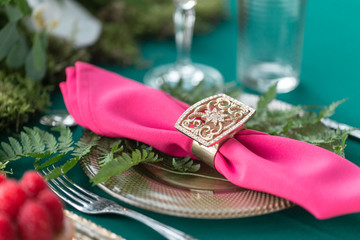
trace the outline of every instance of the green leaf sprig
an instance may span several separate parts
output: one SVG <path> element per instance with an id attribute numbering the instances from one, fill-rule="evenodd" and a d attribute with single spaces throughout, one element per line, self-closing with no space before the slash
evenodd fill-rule
<path id="1" fill-rule="evenodd" d="M 66 173 L 75 166 L 79 159 L 89 153 L 91 148 L 96 145 L 99 138 L 100 137 L 95 135 L 86 145 L 81 142 L 74 144 L 72 137 L 72 133 L 70 129 L 65 127 L 61 127 L 53 128 L 54 131 L 59 132 L 59 137 L 56 138 L 53 134 L 35 127 L 36 128 L 31 128 L 25 127 L 18 139 L 9 136 L 9 143 L 4 142 L 0 143 L 3 150 L 0 150 L 0 162 L 5 165 L 11 161 L 27 158 L 33 159 L 35 170 L 40 170 L 58 163 L 65 158 L 65 156 L 70 155 L 65 163 L 51 170 L 46 176 L 47 179 L 55 178 Z"/>
<path id="2" fill-rule="evenodd" d="M 26 35 L 22 32 L 18 26 L 20 21 L 28 14 L 31 12 L 27 5 L 26 1 L 15 1 L 19 7 L 10 5 L 9 4 L 5 5 L 5 11 L 9 21 L 0 31 L 0 61 L 5 59 L 6 65 L 10 68 L 18 68 L 25 66 L 26 77 L 36 81 L 40 81 L 44 78 L 46 71 L 46 59 L 47 37 L 45 31 L 36 32 L 33 36 L 32 48 L 30 48 Z"/>
<path id="3" fill-rule="evenodd" d="M 261 96 L 257 104 L 257 112 L 253 118 L 246 125 L 245 127 L 268 133 L 272 135 L 282 136 L 302 141 L 322 147 L 339 155 L 344 157 L 345 141 L 349 132 L 348 130 L 333 130 L 328 128 L 321 123 L 321 119 L 329 117 L 333 115 L 336 108 L 345 101 L 343 100 L 335 102 L 328 106 L 323 107 L 305 106 L 295 106 L 288 109 L 270 109 L 269 105 L 276 97 L 276 86 L 272 86 L 265 94 Z"/>
<path id="4" fill-rule="evenodd" d="M 117 139 L 111 144 L 109 149 L 101 148 L 97 150 L 100 158 L 99 164 L 100 168 L 98 172 L 90 181 L 94 184 L 104 182 L 114 175 L 118 175 L 123 173 L 130 168 L 137 165 L 141 163 L 152 163 L 164 160 L 158 157 L 160 156 L 153 151 L 152 152 L 152 147 L 142 143 L 126 139 Z"/>

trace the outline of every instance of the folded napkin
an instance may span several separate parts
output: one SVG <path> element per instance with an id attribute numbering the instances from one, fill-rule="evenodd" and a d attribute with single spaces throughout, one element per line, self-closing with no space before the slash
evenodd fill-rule
<path id="1" fill-rule="evenodd" d="M 223 144 L 215 158 L 215 168 L 231 182 L 236 185 L 249 189 L 266 192 L 290 200 L 306 209 L 319 219 L 323 219 L 360 211 L 360 168 L 349 161 L 331 152 L 313 145 L 290 139 L 271 135 L 251 130 L 242 130 Z M 74 67 L 66 68 L 67 80 L 60 84 L 66 107 L 78 124 L 100 135 L 119 138 L 130 138 L 147 144 L 167 154 L 182 157 L 191 155 L 192 140 L 176 130 L 174 124 L 180 116 L 189 106 L 159 90 L 153 89 L 137 82 L 86 63 L 78 62 Z"/>

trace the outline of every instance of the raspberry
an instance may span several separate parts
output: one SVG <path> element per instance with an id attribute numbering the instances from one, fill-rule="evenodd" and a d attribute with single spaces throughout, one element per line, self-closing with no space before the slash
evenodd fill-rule
<path id="1" fill-rule="evenodd" d="M 43 176 L 39 175 L 36 171 L 29 171 L 25 173 L 20 181 L 20 184 L 30 198 L 35 197 L 36 197 L 39 192 L 44 189 L 47 188 L 47 185 L 45 181 L 42 177 Z"/>
<path id="2" fill-rule="evenodd" d="M 62 229 L 64 220 L 63 207 L 64 209 L 63 204 L 59 198 L 50 190 L 48 189 L 44 189 L 46 190 L 41 191 L 38 196 L 38 200 L 46 207 L 51 217 L 52 221 L 53 231 L 58 232 Z"/>
<path id="3" fill-rule="evenodd" d="M 49 214 L 47 211 L 46 207 L 42 205 L 42 204 L 35 200 L 28 200 L 23 206 L 20 211 L 18 217 L 17 221 L 18 225 L 18 230 L 21 240 L 49 240 L 53 238 L 53 233 L 51 223 L 51 219 Z"/>
<path id="4" fill-rule="evenodd" d="M 3 181 L 4 182 L 7 180 L 5 175 L 4 174 L 0 174 L 0 185 Z"/>
<path id="5" fill-rule="evenodd" d="M 0 212 L 4 213 L 12 219 L 15 219 L 21 206 L 26 200 L 26 194 L 25 192 L 17 182 L 13 180 L 7 180 L 0 185 Z"/>
<path id="6" fill-rule="evenodd" d="M 10 218 L 6 215 L 4 213 L 0 213 L 0 240 L 16 240 L 16 231 L 15 227 L 12 222 Z"/>

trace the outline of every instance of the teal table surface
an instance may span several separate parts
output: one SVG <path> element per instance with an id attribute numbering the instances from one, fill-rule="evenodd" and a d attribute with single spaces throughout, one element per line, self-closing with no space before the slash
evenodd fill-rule
<path id="1" fill-rule="evenodd" d="M 308 1 L 303 52 L 301 79 L 299 87 L 290 93 L 279 95 L 278 99 L 294 104 L 308 104 L 327 105 L 337 100 L 348 99 L 338 109 L 332 119 L 360 128 L 360 112 L 359 108 L 360 100 L 360 43 L 360 1 L 352 0 L 339 1 L 335 0 L 327 1 Z M 351 214 L 326 220 L 318 220 L 300 207 L 295 207 L 275 213 L 254 217 L 217 220 L 193 219 L 170 216 L 148 211 L 122 203 L 126 206 L 145 214 L 159 221 L 179 229 L 199 239 L 360 239 L 360 213 Z M 236 12 L 236 0 L 230 0 L 229 4 L 230 18 L 222 22 L 212 33 L 194 37 L 192 55 L 193 61 L 210 65 L 218 69 L 228 82 L 236 80 L 237 29 Z M 160 235 L 149 228 L 129 218 L 111 215 L 88 216 L 78 212 L 66 205 L 66 208 L 118 234 L 127 239 L 162 239 Z M 142 51 L 145 58 L 152 61 L 154 66 L 175 61 L 175 44 L 171 40 L 162 42 L 146 42 L 142 44 Z M 70 177 L 81 185 L 103 196 L 113 199 L 97 187 L 92 187 L 79 165 L 69 173 Z M 116 66 L 106 66 L 106 68 L 130 78 L 141 81 L 147 69 L 123 68 Z M 346 158 L 360 166 L 360 142 L 351 139 L 347 141 Z M 14 177 L 20 178 L 23 172 L 32 168 L 32 162 L 21 161 L 10 165 L 14 171 Z M 60 94 L 54 96 L 51 109 L 66 109 L 62 98 Z M 80 139 L 82 127 L 78 127 L 74 129 L 74 140 Z"/>

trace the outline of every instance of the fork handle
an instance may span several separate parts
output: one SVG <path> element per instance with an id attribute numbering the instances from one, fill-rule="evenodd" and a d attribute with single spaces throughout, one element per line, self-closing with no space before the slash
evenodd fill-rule
<path id="1" fill-rule="evenodd" d="M 166 238 L 170 240 L 195 240 L 197 239 L 181 231 L 157 221 L 138 212 L 128 209 L 124 208 L 119 212 L 113 211 L 113 212 L 118 214 L 127 216 L 145 224 L 146 225 L 156 231 L 160 234 Z"/>

